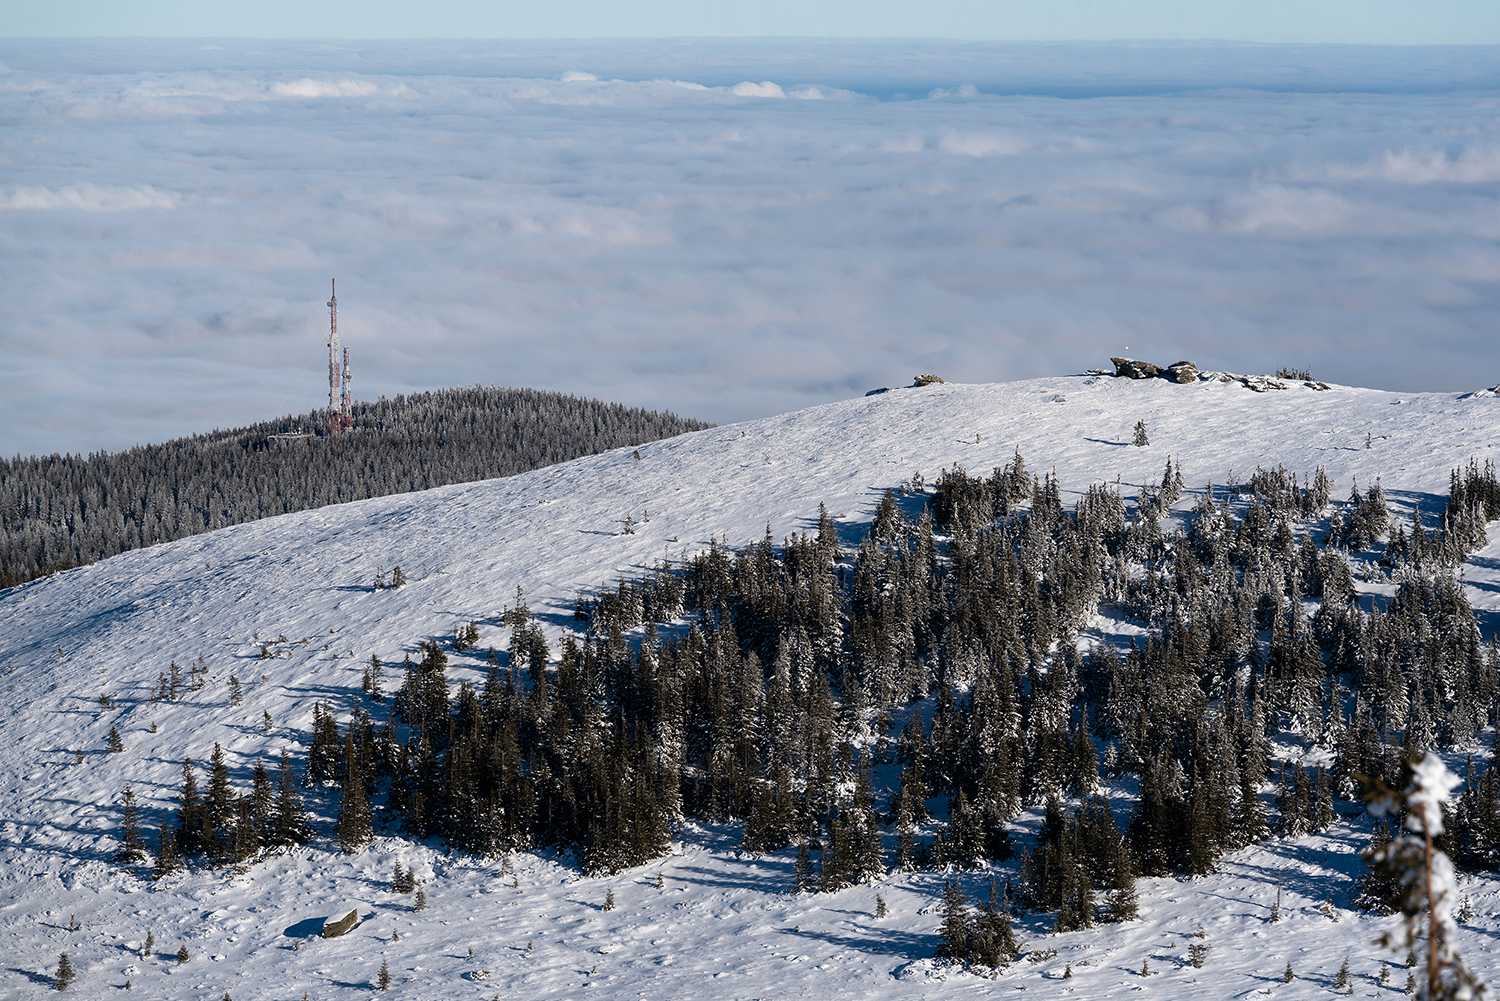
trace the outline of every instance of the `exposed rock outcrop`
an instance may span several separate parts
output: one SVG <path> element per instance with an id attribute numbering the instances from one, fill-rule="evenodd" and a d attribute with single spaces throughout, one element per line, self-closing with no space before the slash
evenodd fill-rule
<path id="1" fill-rule="evenodd" d="M 1161 374 L 1163 369 L 1153 363 L 1126 358 L 1114 357 L 1110 359 L 1115 364 L 1115 376 L 1140 380 L 1153 378 Z"/>
<path id="2" fill-rule="evenodd" d="M 944 383 L 943 378 L 934 374 L 921 374 L 915 377 L 914 386 L 919 387 L 931 384 L 940 384 Z"/>
<path id="3" fill-rule="evenodd" d="M 1248 388 L 1253 391 L 1262 393 L 1272 390 L 1285 390 L 1287 387 L 1285 383 L 1268 377 L 1251 375 L 1242 377 L 1240 381 Z"/>
<path id="4" fill-rule="evenodd" d="M 1197 382 L 1199 377 L 1198 367 L 1192 361 L 1182 360 L 1168 366 L 1167 371 L 1175 382 L 1181 384 L 1187 384 Z"/>

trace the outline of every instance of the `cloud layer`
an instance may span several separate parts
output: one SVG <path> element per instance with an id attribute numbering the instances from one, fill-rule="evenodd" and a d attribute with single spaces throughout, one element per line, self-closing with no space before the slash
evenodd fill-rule
<path id="1" fill-rule="evenodd" d="M 341 327 L 361 397 L 477 382 L 556 388 L 725 422 L 853 395 L 927 370 L 968 382 L 1082 370 L 1121 352 L 1241 371 L 1310 366 L 1320 378 L 1400 389 L 1470 389 L 1500 381 L 1500 353 L 1491 334 L 1500 297 L 1500 54 L 1489 50 L 1361 50 L 1307 47 L 906 46 L 842 43 L 721 44 L 391 43 L 341 47 L 283 43 L 37 42 L 0 42 L 0 264 L 7 290 L 0 307 L 0 454 L 109 449 L 316 407 L 324 399 L 327 279 L 339 278 Z"/>

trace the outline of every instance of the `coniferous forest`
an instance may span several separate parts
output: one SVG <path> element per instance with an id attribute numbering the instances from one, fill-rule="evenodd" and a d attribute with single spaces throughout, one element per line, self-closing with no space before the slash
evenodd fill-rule
<path id="1" fill-rule="evenodd" d="M 341 727 L 332 706 L 317 711 L 301 781 L 341 789 L 337 843 L 354 853 L 381 829 L 484 857 L 546 846 L 573 853 L 584 873 L 613 872 L 661 857 L 683 817 L 742 821 L 744 852 L 795 851 L 799 890 L 835 890 L 898 868 L 968 867 L 1013 858 L 1015 875 L 973 914 L 955 897 L 943 931 L 945 955 L 995 964 L 1013 955 L 1010 908 L 1053 913 L 1058 931 L 1134 917 L 1136 875 L 1207 874 L 1224 853 L 1278 834 L 1304 836 L 1356 811 L 1361 775 L 1400 787 L 1403 748 L 1472 751 L 1469 774 L 1441 840 L 1461 867 L 1500 870 L 1500 777 L 1482 733 L 1500 721 L 1500 647 L 1482 632 L 1455 572 L 1500 513 L 1500 483 L 1492 466 L 1454 470 L 1445 509 L 1431 521 L 1393 522 L 1379 483 L 1352 484 L 1346 501 L 1323 471 L 1257 470 L 1248 483 L 1202 488 L 1188 510 L 1176 466 L 1133 498 L 1098 484 L 1067 506 L 1054 476 L 1034 477 L 1020 454 L 987 477 L 948 468 L 931 487 L 919 478 L 886 493 L 863 540 L 843 540 L 825 510 L 813 532 L 734 550 L 718 545 L 577 599 L 574 630 L 554 649 L 520 593 L 502 616 L 509 643 L 486 653 L 484 683 L 449 683 L 450 658 L 477 654 L 473 624 L 415 643 L 402 664 L 366 663 L 363 701 Z M 251 791 L 235 794 L 214 764 L 204 798 L 187 764 L 178 818 L 163 821 L 160 852 L 224 862 L 307 836 L 286 761 L 278 783 L 262 768 Z M 1139 627 L 1127 644 L 1077 640 L 1103 617 Z M 1372 872 L 1359 887 L 1363 906 L 1389 910 L 1399 890 Z M 1043 814 L 1038 836 L 1022 850 L 1011 824 L 1029 806 Z M 1357 594 L 1356 579 L 1386 583 L 1388 600 Z M 1277 756 L 1272 740 L 1300 742 L 1301 761 Z"/>
<path id="2" fill-rule="evenodd" d="M 258 519 L 334 504 L 514 474 L 611 449 L 647 442 L 712 426 L 674 415 L 537 390 L 475 386 L 354 404 L 354 432 L 328 438 L 324 411 L 130 449 L 121 453 L 0 459 L 0 588 L 132 550 Z"/>

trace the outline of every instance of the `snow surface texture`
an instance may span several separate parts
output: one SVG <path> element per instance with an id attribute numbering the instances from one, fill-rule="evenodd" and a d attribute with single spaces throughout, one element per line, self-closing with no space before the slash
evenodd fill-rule
<path id="1" fill-rule="evenodd" d="M 686 825 L 669 858 L 611 877 L 581 879 L 567 857 L 514 855 L 513 869 L 382 836 L 353 858 L 337 854 L 325 822 L 314 844 L 236 872 L 199 870 L 154 885 L 111 864 L 125 782 L 139 795 L 152 841 L 158 811 L 172 808 L 184 756 L 202 761 L 219 741 L 241 790 L 257 757 L 273 765 L 284 747 L 299 757 L 316 699 L 331 699 L 342 723 L 360 695 L 361 664 L 373 653 L 388 662 L 474 618 L 484 647 L 506 642 L 497 618 L 519 585 L 554 637 L 570 625 L 573 596 L 720 538 L 735 546 L 812 528 L 822 500 L 853 543 L 885 490 L 957 463 L 981 473 L 1021 452 L 1033 470 L 1056 469 L 1066 501 L 1097 480 L 1156 483 L 1168 456 L 1178 459 L 1190 490 L 1279 463 L 1302 473 L 1325 465 L 1340 496 L 1379 477 L 1398 523 L 1416 505 L 1431 517 L 1446 494 L 1449 469 L 1500 451 L 1500 395 L 1411 395 L 1295 383 L 1263 394 L 1210 376 L 1192 385 L 1080 375 L 995 385 L 931 384 L 651 443 L 517 476 L 288 515 L 131 553 L 0 593 L 0 843 L 1 997 L 36 996 L 68 951 L 82 996 L 102 996 L 129 980 L 151 998 L 353 998 L 367 995 L 385 958 L 401 996 L 425 998 L 552 997 L 860 998 L 1009 996 L 1019 986 L 1046 996 L 1120 997 L 1140 989 L 1159 997 L 1320 996 L 1347 955 L 1358 996 L 1375 996 L 1381 959 L 1392 961 L 1390 995 L 1406 973 L 1371 942 L 1389 923 L 1347 909 L 1368 825 L 1343 820 L 1322 836 L 1269 842 L 1231 854 L 1209 878 L 1140 880 L 1141 921 L 1052 937 L 1043 918 L 1021 920 L 1021 938 L 1037 953 L 990 981 L 934 964 L 943 873 L 918 873 L 825 895 L 793 896 L 792 852 L 737 858 L 738 826 Z M 1457 935 L 1458 950 L 1481 975 L 1496 977 L 1500 881 L 1462 880 L 1479 917 Z M 1488 633 L 1500 608 L 1500 547 L 1490 546 L 1465 562 L 1469 594 Z M 203 656 L 211 672 L 207 686 L 172 704 L 147 701 L 159 671 Z M 419 914 L 385 888 L 397 860 L 425 882 L 430 908 Z M 363 924 L 340 939 L 317 939 L 324 919 L 357 904 Z M 412 583 L 398 591 L 370 589 L 378 565 L 402 564 Z M 1212 949 L 1202 970 L 1186 964 L 1187 940 L 1201 921 Z M 481 658 L 454 656 L 449 681 L 482 678 Z M 229 674 L 245 683 L 245 704 L 229 707 Z M 1283 875 L 1282 922 L 1265 923 Z M 1130 445 L 1136 420 L 1148 425 L 1150 446 Z M 105 750 L 111 725 L 124 735 L 125 753 Z M 326 817 L 336 805 L 311 792 L 308 806 Z M 974 897 L 988 876 L 962 874 Z M 1337 921 L 1318 909 L 1331 893 Z M 277 654 L 260 660 L 258 634 Z M 156 956 L 137 954 L 151 932 Z M 1299 980 L 1280 984 L 1287 962 Z M 878 892 L 889 914 L 873 917 Z M 610 889 L 619 907 L 600 908 Z"/>
<path id="2" fill-rule="evenodd" d="M 329 278 L 339 279 L 342 329 L 361 398 L 481 381 L 581 393 L 723 423 L 824 403 L 925 370 L 976 383 L 1078 369 L 1120 352 L 1262 371 L 1290 364 L 1345 383 L 1436 390 L 1469 384 L 1471 366 L 1500 364 L 1490 325 L 1500 294 L 1500 150 L 1494 131 L 1500 46 L 1010 45 L 927 42 L 319 42 L 0 39 L 0 265 L 9 279 L 0 313 L 0 395 L 13 405 L 0 426 L 0 455 L 111 450 L 318 407 Z"/>

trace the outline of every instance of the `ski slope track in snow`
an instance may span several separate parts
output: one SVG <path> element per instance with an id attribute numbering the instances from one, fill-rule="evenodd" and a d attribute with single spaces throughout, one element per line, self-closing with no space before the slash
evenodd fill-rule
<path id="1" fill-rule="evenodd" d="M 574 597 L 721 540 L 733 547 L 815 529 L 820 502 L 838 519 L 846 546 L 859 540 L 884 492 L 956 464 L 985 475 L 1020 451 L 1032 471 L 1055 470 L 1068 504 L 1092 483 L 1155 484 L 1171 456 L 1188 484 L 1179 511 L 1210 481 L 1220 485 L 1279 464 L 1300 475 L 1325 466 L 1339 499 L 1380 479 L 1398 525 L 1419 507 L 1431 529 L 1455 467 L 1500 456 L 1500 395 L 1404 394 L 1292 382 L 1264 394 L 1209 377 L 1190 385 L 1088 374 L 995 385 L 931 384 L 679 436 L 510 477 L 296 513 L 137 551 L 0 592 L 0 915 L 0 997 L 33 997 L 50 988 L 59 952 L 69 952 L 81 997 L 110 997 L 128 981 L 146 998 L 349 998 L 367 996 L 385 959 L 399 997 L 872 998 L 1013 996 L 1216 998 L 1324 996 L 1347 955 L 1357 997 L 1398 992 L 1406 972 L 1371 940 L 1397 920 L 1352 911 L 1349 896 L 1369 824 L 1346 818 L 1321 836 L 1267 842 L 1228 855 L 1210 877 L 1140 880 L 1141 920 L 1054 936 L 1043 919 L 1020 918 L 1017 932 L 1032 953 L 991 980 L 934 963 L 944 873 L 915 872 L 828 894 L 793 895 L 792 852 L 737 856 L 738 825 L 685 824 L 668 858 L 610 877 L 582 878 L 569 857 L 521 853 L 502 877 L 499 864 L 381 835 L 355 857 L 341 856 L 329 835 L 330 803 L 311 789 L 307 805 L 324 819 L 313 843 L 242 869 L 197 869 L 151 884 L 146 869 L 114 866 L 123 786 L 132 783 L 152 842 L 159 812 L 173 810 L 184 757 L 202 762 L 218 741 L 242 790 L 257 757 L 273 767 L 285 748 L 300 762 L 316 700 L 331 699 L 342 723 L 361 696 L 361 666 L 373 653 L 388 663 L 474 619 L 481 629 L 478 650 L 451 658 L 449 681 L 483 681 L 483 649 L 506 644 L 499 616 L 520 588 L 553 639 L 571 627 Z M 1477 973 L 1500 981 L 1500 881 L 1465 877 L 1477 916 L 1456 943 Z M 1500 547 L 1492 545 L 1465 561 L 1468 594 L 1488 635 L 1500 624 Z M 149 701 L 159 672 L 204 658 L 208 684 L 173 703 Z M 425 881 L 431 907 L 420 914 L 385 888 L 397 860 Z M 361 925 L 338 940 L 305 937 L 348 906 L 358 906 Z M 1187 964 L 1187 943 L 1200 921 L 1213 948 L 1202 970 Z M 374 575 L 400 563 L 411 583 L 400 590 L 373 590 Z M 1282 874 L 1282 922 L 1265 922 Z M 230 673 L 245 685 L 243 706 L 229 706 Z M 125 753 L 106 751 L 111 726 L 124 737 Z M 1151 444 L 1131 445 L 1135 422 L 1144 421 Z M 1382 958 L 1393 964 L 1389 987 L 1375 981 Z M 1337 922 L 1318 909 L 1331 894 Z M 156 955 L 139 954 L 149 931 Z M 877 891 L 889 912 L 874 918 Z M 600 909 L 610 889 L 619 907 Z"/>

